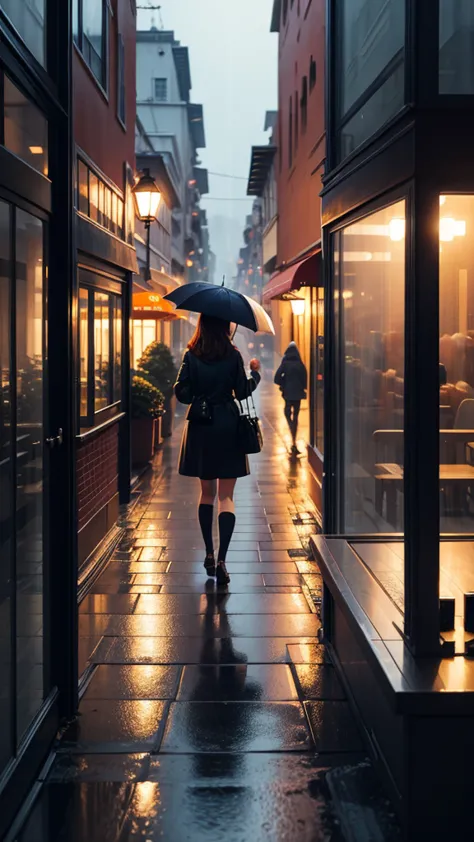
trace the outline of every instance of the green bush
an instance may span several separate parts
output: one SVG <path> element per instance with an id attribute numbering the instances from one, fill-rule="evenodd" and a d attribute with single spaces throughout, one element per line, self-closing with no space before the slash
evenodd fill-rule
<path id="1" fill-rule="evenodd" d="M 171 397 L 174 385 L 177 375 L 177 370 L 174 359 L 168 347 L 163 343 L 153 342 L 146 348 L 138 362 L 138 371 L 139 375 L 145 378 L 161 391 L 166 399 Z"/>
<path id="2" fill-rule="evenodd" d="M 135 375 L 132 379 L 132 418 L 141 418 L 150 417 L 157 418 L 163 414 L 164 397 L 161 391 L 143 377 Z"/>

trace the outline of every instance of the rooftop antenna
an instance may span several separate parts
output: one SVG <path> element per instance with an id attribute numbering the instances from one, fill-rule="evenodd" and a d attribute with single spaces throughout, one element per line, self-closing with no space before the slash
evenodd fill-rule
<path id="1" fill-rule="evenodd" d="M 162 5 L 153 5 L 147 4 L 149 5 L 137 5 L 137 9 L 153 11 L 158 11 L 159 22 L 161 30 L 165 29 L 161 13 Z M 151 21 L 151 26 L 154 27 L 155 25 L 155 19 L 153 15 Z"/>
<path id="2" fill-rule="evenodd" d="M 224 287 L 225 285 L 226 276 L 224 273 L 221 286 Z"/>

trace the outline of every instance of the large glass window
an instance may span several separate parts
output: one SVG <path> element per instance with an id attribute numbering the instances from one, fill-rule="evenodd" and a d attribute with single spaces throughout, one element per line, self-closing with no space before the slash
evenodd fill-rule
<path id="1" fill-rule="evenodd" d="M 336 237 L 335 256 L 339 281 L 336 289 L 341 383 L 340 405 L 343 428 L 343 442 L 340 477 L 344 487 L 341 499 L 341 530 L 347 533 L 399 532 L 403 529 L 404 344 L 405 268 L 405 202 L 401 201 L 344 228 Z"/>
<path id="2" fill-rule="evenodd" d="M 43 480 L 43 445 L 44 437 L 43 414 L 44 317 L 43 312 L 43 223 L 26 212 L 16 210 L 16 415 L 16 541 L 17 679 L 16 683 L 17 705 L 17 734 L 20 739 L 44 700 L 43 605 L 43 528 L 44 485 Z"/>
<path id="3" fill-rule="evenodd" d="M 312 330 L 311 359 L 311 385 L 310 389 L 311 411 L 310 433 L 312 446 L 317 448 L 322 455 L 324 451 L 324 288 L 318 287 L 311 290 L 311 308 Z"/>
<path id="4" fill-rule="evenodd" d="M 77 163 L 77 209 L 83 214 L 122 239 L 125 239 L 124 220 L 124 202 L 117 192 L 113 191 L 100 176 L 87 166 L 79 157 Z M 127 197 L 130 196 L 129 208 L 133 207 L 133 197 L 127 181 Z M 133 232 L 133 222 L 129 221 L 127 231 Z M 133 233 L 127 239 L 133 245 Z"/>
<path id="5" fill-rule="evenodd" d="M 79 324 L 80 392 L 79 398 L 81 420 L 91 426 L 94 422 L 94 414 L 120 402 L 122 391 L 122 296 L 81 285 L 80 289 L 79 308 L 80 315 Z"/>
<path id="6" fill-rule="evenodd" d="M 447 533 L 474 532 L 474 255 L 471 244 L 474 227 L 474 195 L 442 195 L 440 199 L 440 345 L 439 353 L 440 371 L 440 530 Z"/>
<path id="7" fill-rule="evenodd" d="M 12 643 L 10 631 L 13 614 L 13 601 L 12 584 L 14 580 L 13 569 L 12 523 L 13 479 L 12 425 L 11 412 L 12 401 L 11 344 L 11 298 L 10 275 L 11 270 L 10 235 L 10 214 L 8 205 L 1 201 L 0 206 L 0 625 L 0 671 L 2 678 L 2 688 L 0 692 L 0 713 L 2 725 L 0 729 L 0 770 L 4 768 L 13 751 L 10 724 L 12 720 L 13 703 L 12 672 Z"/>
<path id="8" fill-rule="evenodd" d="M 108 7 L 107 0 L 74 0 L 73 19 L 73 36 L 76 44 L 93 74 L 104 90 L 107 90 L 107 51 L 108 23 L 107 11 Z"/>
<path id="9" fill-rule="evenodd" d="M 12 152 L 45 175 L 48 175 L 48 123 L 41 111 L 28 99 L 21 92 L 5 74 L 4 79 L 4 145 Z"/>
<path id="10" fill-rule="evenodd" d="M 45 12 L 46 0 L 0 0 L 0 8 L 7 15 L 28 48 L 39 62 L 43 65 L 45 64 Z"/>
<path id="11" fill-rule="evenodd" d="M 472 0 L 439 0 L 439 93 L 456 95 L 463 94 L 474 95 L 474 4 Z"/>
<path id="12" fill-rule="evenodd" d="M 339 98 L 338 119 L 342 136 L 339 146 L 339 154 L 342 159 L 373 134 L 403 106 L 404 94 L 405 0 L 338 0 L 337 11 L 336 42 L 338 46 L 337 79 Z"/>

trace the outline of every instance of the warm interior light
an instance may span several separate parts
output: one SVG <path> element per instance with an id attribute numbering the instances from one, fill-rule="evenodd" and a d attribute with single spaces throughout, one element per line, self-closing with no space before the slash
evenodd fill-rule
<path id="1" fill-rule="evenodd" d="M 348 300 L 353 298 L 353 291 L 349 290 L 344 290 L 342 296 L 344 300 Z"/>
<path id="2" fill-rule="evenodd" d="M 439 198 L 440 204 L 440 206 L 443 206 L 446 202 L 446 196 L 444 195 L 440 195 L 440 200 Z"/>
<path id="3" fill-rule="evenodd" d="M 186 265 L 189 269 L 190 268 L 194 265 L 192 260 L 188 259 L 187 261 L 186 259 Z"/>
<path id="4" fill-rule="evenodd" d="M 148 170 L 144 170 L 144 174 L 132 190 L 135 200 L 137 215 L 141 221 L 150 223 L 156 218 L 161 198 L 161 194 L 154 180 L 150 175 Z"/>
<path id="5" fill-rule="evenodd" d="M 466 220 L 456 220 L 450 217 L 444 217 L 440 219 L 440 230 L 439 234 L 441 242 L 449 242 L 453 241 L 455 237 L 462 237 L 466 235 Z"/>
<path id="6" fill-rule="evenodd" d="M 301 316 L 304 314 L 306 301 L 302 298 L 297 298 L 292 300 L 291 299 L 291 304 L 292 312 L 294 316 Z"/>
<path id="7" fill-rule="evenodd" d="M 403 240 L 405 236 L 405 220 L 400 218 L 395 218 L 390 221 L 389 226 L 389 234 L 391 241 L 398 242 Z"/>
<path id="8" fill-rule="evenodd" d="M 34 155 L 40 155 L 44 153 L 44 150 L 42 146 L 30 146 L 29 149 L 30 153 Z"/>

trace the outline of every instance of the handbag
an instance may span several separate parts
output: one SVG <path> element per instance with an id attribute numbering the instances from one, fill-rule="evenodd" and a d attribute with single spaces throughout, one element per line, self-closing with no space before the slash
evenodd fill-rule
<path id="1" fill-rule="evenodd" d="M 205 395 L 194 396 L 186 416 L 186 420 L 197 424 L 206 425 L 212 424 L 213 418 L 212 406 Z M 195 365 L 194 355 L 190 352 L 189 357 L 194 362 L 190 363 L 191 385 L 194 392 L 192 370 Z"/>
<path id="2" fill-rule="evenodd" d="M 250 395 L 253 412 L 253 416 L 250 407 L 248 398 L 245 399 L 247 406 L 247 412 L 244 413 L 241 402 L 239 401 L 241 412 L 239 419 L 237 436 L 239 449 L 246 454 L 253 454 L 261 452 L 263 445 L 263 436 L 259 419 L 256 410 L 252 395 Z"/>

